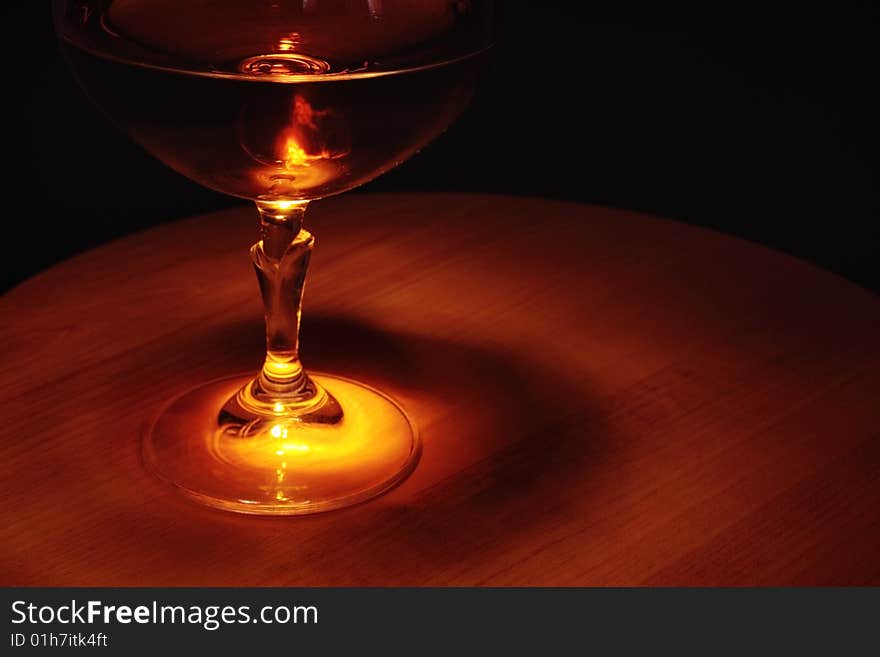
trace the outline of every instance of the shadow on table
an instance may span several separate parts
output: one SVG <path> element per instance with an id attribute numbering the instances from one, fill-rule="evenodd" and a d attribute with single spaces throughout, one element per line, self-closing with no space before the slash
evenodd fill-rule
<path id="1" fill-rule="evenodd" d="M 252 518 L 206 510 L 216 521 L 242 531 L 224 532 L 224 551 L 235 552 L 260 540 L 292 540 L 291 560 L 272 569 L 278 576 L 267 580 L 264 572 L 253 572 L 257 585 L 428 584 L 451 579 L 479 584 L 468 572 L 481 573 L 480 563 L 496 563 L 518 543 L 516 538 L 547 530 L 554 519 L 570 515 L 573 500 L 582 510 L 584 499 L 570 500 L 570 490 L 601 466 L 610 440 L 601 412 L 585 381 L 567 381 L 548 363 L 530 363 L 523 354 L 496 351 L 426 336 L 386 332 L 356 320 L 311 314 L 303 325 L 304 362 L 308 368 L 347 376 L 389 391 L 400 391 L 412 408 L 430 409 L 426 417 L 414 416 L 424 442 L 424 453 L 416 472 L 398 490 L 381 499 L 339 511 L 299 518 Z M 198 343 L 179 347 L 219 354 L 226 372 L 252 368 L 259 357 L 263 328 L 259 323 L 247 321 L 199 338 Z M 312 552 L 332 556 L 333 569 L 319 575 L 299 561 Z M 178 557 L 188 560 L 192 537 L 181 536 Z M 199 539 L 198 558 L 205 558 L 208 547 Z M 248 565 L 242 564 L 241 578 L 248 577 Z"/>

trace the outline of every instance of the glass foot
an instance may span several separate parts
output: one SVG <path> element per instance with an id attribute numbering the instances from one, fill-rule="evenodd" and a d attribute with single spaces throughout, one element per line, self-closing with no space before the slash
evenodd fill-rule
<path id="1" fill-rule="evenodd" d="M 391 399 L 375 389 L 354 381 L 324 374 L 311 374 L 311 379 L 321 386 L 342 410 L 342 417 L 330 422 L 326 413 L 315 420 L 285 417 L 283 409 L 278 413 L 250 419 L 245 423 L 223 409 L 253 377 L 244 375 L 216 380 L 189 391 L 169 402 L 144 436 L 143 457 L 147 468 L 191 498 L 213 507 L 249 514 L 284 515 L 316 513 L 355 504 L 387 491 L 413 471 L 420 453 L 420 445 L 415 429 L 403 410 Z"/>

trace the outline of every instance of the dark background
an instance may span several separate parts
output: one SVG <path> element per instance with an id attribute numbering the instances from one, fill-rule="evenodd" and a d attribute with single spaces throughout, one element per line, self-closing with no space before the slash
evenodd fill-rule
<path id="1" fill-rule="evenodd" d="M 470 109 L 448 132 L 410 162 L 363 188 L 368 191 L 450 190 L 545 196 L 640 210 L 736 234 L 812 261 L 880 292 L 878 166 L 878 51 L 880 12 L 874 2 L 837 2 L 815 7 L 800 3 L 517 2 L 498 0 L 499 39 L 481 87 Z M 97 112 L 83 96 L 64 65 L 52 30 L 49 0 L 5 3 L 2 14 L 7 81 L 4 87 L 5 192 L 2 207 L 8 232 L 4 289 L 85 248 L 155 224 L 239 203 L 189 182 L 146 155 Z"/>

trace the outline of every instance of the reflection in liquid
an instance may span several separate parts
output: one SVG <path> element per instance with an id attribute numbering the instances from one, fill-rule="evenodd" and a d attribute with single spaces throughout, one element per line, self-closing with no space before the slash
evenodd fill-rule
<path id="1" fill-rule="evenodd" d="M 344 118 L 329 107 L 317 108 L 301 93 L 295 93 L 291 102 L 289 123 L 282 129 L 275 139 L 272 163 L 267 167 L 257 167 L 253 174 L 255 181 L 265 189 L 267 197 L 288 195 L 296 191 L 322 185 L 342 175 L 345 170 L 344 160 L 351 152 L 350 136 Z M 278 44 L 291 47 L 293 42 Z"/>

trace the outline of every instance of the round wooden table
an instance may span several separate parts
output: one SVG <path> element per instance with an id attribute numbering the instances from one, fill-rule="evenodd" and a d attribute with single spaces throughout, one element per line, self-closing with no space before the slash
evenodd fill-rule
<path id="1" fill-rule="evenodd" d="M 306 222 L 318 238 L 304 305 L 303 355 L 306 366 L 365 381 L 397 397 L 420 427 L 425 451 L 415 474 L 386 496 L 352 508 L 308 517 L 270 518 L 240 516 L 191 504 L 145 472 L 139 457 L 139 433 L 165 400 L 203 381 L 260 366 L 263 345 L 262 313 L 247 248 L 256 238 L 256 213 L 248 206 L 159 227 L 82 254 L 31 279 L 2 297 L 2 504 L 0 584 L 17 585 L 765 585 L 880 584 L 880 299 L 836 276 L 765 248 L 691 226 L 622 211 L 554 201 L 481 195 L 350 195 L 315 203 Z"/>

